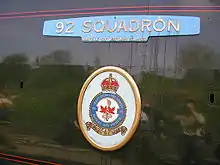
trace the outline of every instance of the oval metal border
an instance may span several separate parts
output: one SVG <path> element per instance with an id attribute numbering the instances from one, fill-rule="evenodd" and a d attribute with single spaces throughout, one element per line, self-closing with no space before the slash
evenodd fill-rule
<path id="1" fill-rule="evenodd" d="M 85 82 L 82 87 L 78 98 L 77 113 L 78 121 L 80 128 L 81 132 L 82 130 L 83 135 L 90 144 L 94 147 L 100 150 L 105 151 L 112 151 L 117 150 L 121 148 L 130 141 L 130 140 L 134 134 L 139 124 L 140 117 L 141 113 L 141 99 L 139 90 L 133 78 L 124 70 L 118 67 L 112 66 L 107 66 L 100 68 L 95 71 L 89 76 Z M 95 77 L 104 72 L 114 72 L 118 73 L 124 77 L 128 82 L 132 89 L 135 99 L 136 108 L 136 112 L 133 126 L 132 126 L 130 131 L 129 129 L 129 133 L 124 140 L 120 143 L 112 147 L 108 148 L 101 147 L 97 145 L 91 140 L 90 139 L 83 127 L 82 118 L 82 104 L 84 95 L 87 88 L 90 83 Z"/>

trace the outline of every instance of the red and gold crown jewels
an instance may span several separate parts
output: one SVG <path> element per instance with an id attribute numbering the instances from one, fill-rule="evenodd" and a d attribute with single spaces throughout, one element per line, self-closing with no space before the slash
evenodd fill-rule
<path id="1" fill-rule="evenodd" d="M 110 73 L 108 78 L 104 79 L 101 84 L 102 91 L 110 91 L 117 92 L 117 91 L 119 87 L 119 85 L 116 79 L 113 78 L 111 73 Z"/>

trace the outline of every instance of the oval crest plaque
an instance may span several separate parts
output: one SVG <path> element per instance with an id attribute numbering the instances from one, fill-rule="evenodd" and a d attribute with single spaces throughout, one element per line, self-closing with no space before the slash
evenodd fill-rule
<path id="1" fill-rule="evenodd" d="M 131 138 L 135 132 L 138 126 L 140 117 L 141 109 L 141 101 L 139 91 L 137 86 L 135 82 L 131 76 L 127 72 L 120 68 L 112 66 L 106 66 L 108 67 L 103 67 L 97 70 L 90 75 L 84 84 L 81 90 L 78 101 L 78 120 L 80 128 L 84 136 L 90 144 L 94 147 L 103 151 L 113 151 L 118 149 L 125 145 Z"/>

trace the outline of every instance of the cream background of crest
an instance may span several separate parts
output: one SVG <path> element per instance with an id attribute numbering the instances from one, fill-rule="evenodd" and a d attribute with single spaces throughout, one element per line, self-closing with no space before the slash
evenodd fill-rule
<path id="1" fill-rule="evenodd" d="M 128 134 L 132 127 L 135 120 L 136 108 L 135 97 L 132 88 L 126 78 L 119 74 L 120 73 L 112 72 L 103 72 L 98 75 L 91 81 L 86 90 L 83 98 L 82 107 L 82 121 L 78 121 L 83 123 L 83 128 L 90 139 L 91 140 L 98 146 L 105 148 L 110 148 L 121 143 L 127 138 Z M 92 100 L 96 95 L 102 91 L 100 86 L 102 81 L 109 76 L 110 73 L 112 73 L 112 77 L 116 79 L 117 80 L 119 84 L 119 88 L 117 92 L 122 98 L 127 106 L 127 110 L 126 117 L 124 123 L 120 126 L 126 126 L 128 130 L 124 136 L 123 136 L 119 133 L 112 136 L 102 136 L 96 133 L 94 130 L 86 131 L 86 128 L 85 123 L 91 120 L 89 116 L 89 106 Z"/>

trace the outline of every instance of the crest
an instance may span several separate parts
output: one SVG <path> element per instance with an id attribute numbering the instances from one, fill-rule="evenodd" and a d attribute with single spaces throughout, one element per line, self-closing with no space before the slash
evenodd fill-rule
<path id="1" fill-rule="evenodd" d="M 86 139 L 95 147 L 102 150 L 109 150 L 107 151 L 119 149 L 129 141 L 135 132 L 139 122 L 140 116 L 140 98 L 139 91 L 133 79 L 127 72 L 120 68 L 116 67 L 103 67 L 103 68 L 96 70 L 87 80 L 83 86 L 78 100 L 78 119 L 81 130 Z"/>

